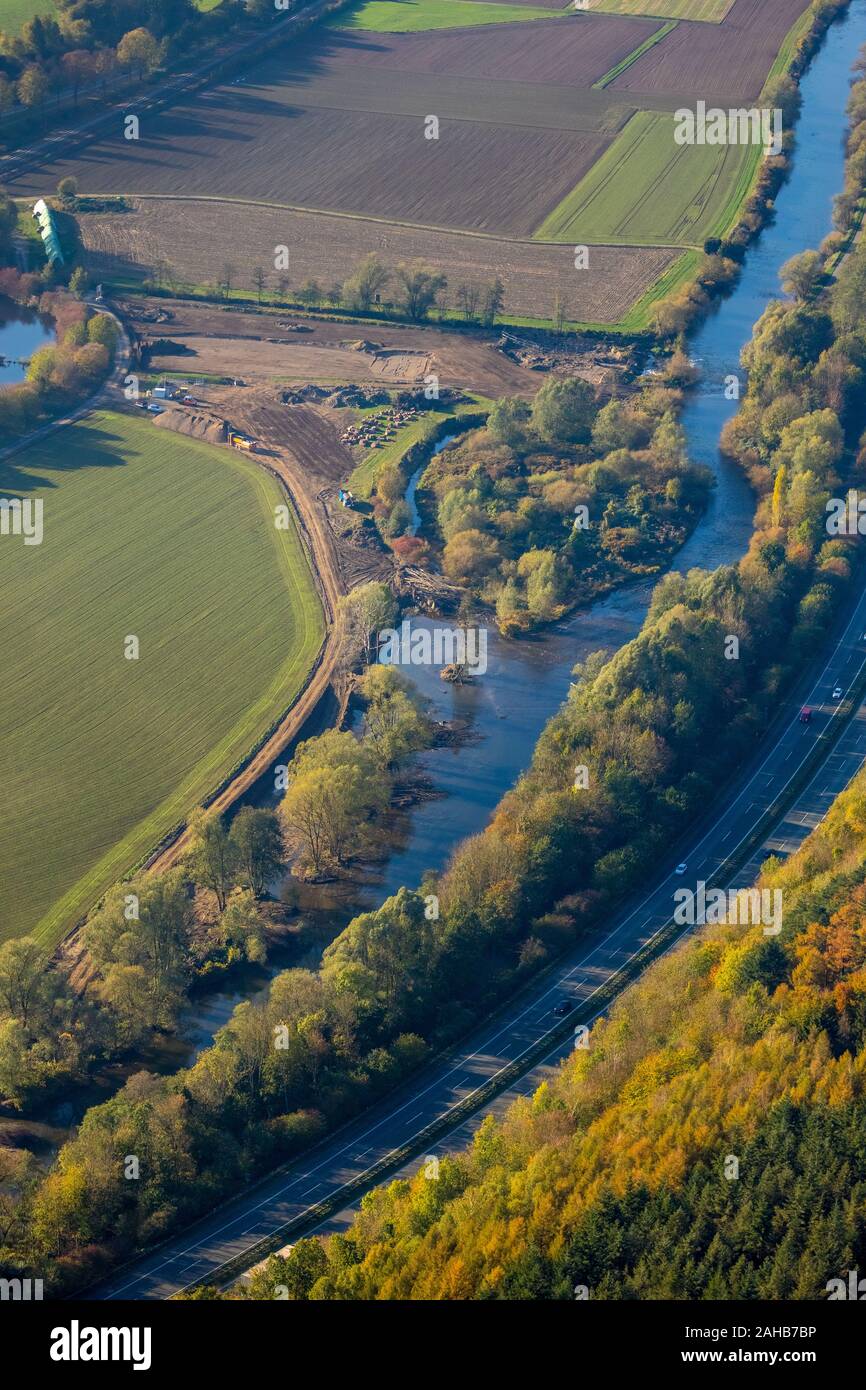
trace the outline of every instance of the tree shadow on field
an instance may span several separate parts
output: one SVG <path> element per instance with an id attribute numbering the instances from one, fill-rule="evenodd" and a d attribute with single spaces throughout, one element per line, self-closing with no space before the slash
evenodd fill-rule
<path id="1" fill-rule="evenodd" d="M 113 468 L 122 467 L 142 456 L 139 450 L 132 448 L 113 431 L 87 422 L 85 436 L 83 423 L 59 428 L 9 458 L 0 459 L 0 496 L 24 495 L 31 492 L 51 491 L 58 486 L 62 475 L 85 468 Z M 77 447 L 72 445 L 70 430 L 79 430 Z"/>

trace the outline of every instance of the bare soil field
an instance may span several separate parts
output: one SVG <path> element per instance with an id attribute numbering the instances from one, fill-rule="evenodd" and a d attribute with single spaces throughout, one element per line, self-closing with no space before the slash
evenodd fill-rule
<path id="1" fill-rule="evenodd" d="M 756 99 L 759 94 L 786 34 L 807 7 L 806 0 L 737 0 L 723 22 L 717 25 L 683 21 L 669 34 L 621 74 L 608 90 L 631 94 L 688 93 L 695 98 L 738 104 Z"/>
<path id="2" fill-rule="evenodd" d="M 246 312 L 159 298 L 130 300 L 121 306 L 125 315 L 140 332 L 157 332 L 141 313 L 168 310 L 173 319 L 161 329 L 175 341 L 191 346 L 196 355 L 155 358 L 157 370 L 208 375 L 238 375 L 245 380 L 263 379 L 392 386 L 404 383 L 376 369 L 382 360 L 392 362 L 395 356 L 422 362 L 437 373 L 443 386 L 454 386 L 490 397 L 534 394 L 540 384 L 538 374 L 511 360 L 492 346 L 500 332 L 460 333 L 432 326 L 404 327 L 323 321 L 291 315 L 291 321 L 309 329 L 290 344 L 274 344 L 266 340 L 280 331 L 274 326 L 285 314 Z M 379 353 L 353 351 L 347 344 L 362 337 L 376 343 Z M 244 362 L 251 361 L 259 370 L 250 372 Z"/>
<path id="3" fill-rule="evenodd" d="M 285 74 L 290 80 L 295 73 L 309 74 L 312 83 L 330 70 L 367 66 L 399 72 L 480 79 L 512 80 L 586 87 L 606 73 L 660 28 L 662 22 L 652 19 L 624 19 L 613 16 L 577 14 L 567 19 L 534 20 L 519 25 L 495 24 L 457 30 L 441 29 L 415 33 L 376 33 L 333 29 L 306 41 Z M 264 66 L 255 72 L 253 80 L 263 80 Z"/>
<path id="4" fill-rule="evenodd" d="M 363 65 L 327 65 L 309 75 L 272 73 L 268 87 L 248 83 L 232 92 L 232 100 L 238 101 L 241 93 L 274 103 L 275 110 L 289 106 L 303 110 L 323 108 L 413 117 L 423 130 L 424 116 L 433 111 L 442 124 L 456 120 L 475 121 L 483 124 L 603 133 L 619 129 L 634 107 L 627 95 L 562 83 L 460 77 Z M 671 107 L 671 97 L 659 98 L 660 106 Z"/>
<path id="5" fill-rule="evenodd" d="M 36 181 L 43 190 L 68 174 L 75 176 L 83 193 L 210 194 L 278 202 L 290 200 L 295 206 L 350 212 L 435 226 L 527 235 L 586 172 L 609 143 L 609 138 L 588 134 L 442 121 L 439 140 L 425 140 L 423 119 L 315 108 L 295 112 L 249 111 L 231 125 L 213 93 L 199 104 L 197 122 L 180 108 L 146 122 L 139 142 L 105 141 L 11 185 L 17 194 Z"/>
<path id="6" fill-rule="evenodd" d="M 273 265 L 273 247 L 284 244 L 290 248 L 290 280 L 295 287 L 310 277 L 324 284 L 341 283 L 368 252 L 376 252 L 387 265 L 420 257 L 443 270 L 453 290 L 462 280 L 484 283 L 499 273 L 505 288 L 505 313 L 542 318 L 551 315 L 555 295 L 559 290 L 567 319 L 580 322 L 616 323 L 678 256 L 677 249 L 592 247 L 589 270 L 576 271 L 571 246 L 436 232 L 365 220 L 238 203 L 215 204 L 199 200 L 137 200 L 133 211 L 117 214 L 91 214 L 80 219 L 89 268 L 96 279 L 118 277 L 140 282 L 157 270 L 165 280 L 186 285 L 214 285 L 226 261 L 236 266 L 235 286 L 252 288 L 254 267 Z"/>

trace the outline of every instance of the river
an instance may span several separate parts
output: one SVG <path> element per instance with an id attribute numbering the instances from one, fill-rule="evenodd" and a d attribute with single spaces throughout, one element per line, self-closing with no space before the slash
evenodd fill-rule
<path id="1" fill-rule="evenodd" d="M 567 694 L 575 665 L 595 650 L 614 651 L 636 635 L 644 621 L 655 579 L 627 586 L 533 637 L 510 641 L 489 630 L 487 674 L 468 685 L 442 683 L 436 667 L 404 667 L 430 705 L 433 718 L 461 723 L 468 735 L 461 745 L 433 749 L 419 756 L 419 768 L 437 793 L 410 810 L 401 844 L 383 863 L 361 873 L 349 892 L 321 893 L 320 929 L 302 963 L 314 964 L 316 952 L 355 910 L 376 905 L 403 886 L 417 887 L 425 870 L 441 870 L 459 841 L 483 829 L 501 798 L 527 768 L 542 729 Z M 849 12 L 832 26 L 801 85 L 803 99 L 791 176 L 776 198 L 776 217 L 750 246 L 737 286 L 690 337 L 690 355 L 702 372 L 701 382 L 690 393 L 681 418 L 692 459 L 710 467 L 717 481 L 706 513 L 672 563 L 675 571 L 733 563 L 746 551 L 752 530 L 754 497 L 739 468 L 719 454 L 718 443 L 723 425 L 739 406 L 724 395 L 725 378 L 736 372 L 746 386 L 738 359 L 768 301 L 780 295 L 778 270 L 793 254 L 818 245 L 832 228 L 832 200 L 844 183 L 845 107 L 854 57 L 866 40 L 866 0 L 853 0 Z M 196 1050 L 206 1045 L 240 1000 L 266 988 L 270 968 L 192 1005 L 183 1030 Z M 412 626 L 432 628 L 433 620 L 415 617 Z M 252 795 L 259 803 L 270 798 L 261 785 Z M 416 526 L 415 474 L 410 499 Z"/>
<path id="2" fill-rule="evenodd" d="M 469 735 L 459 747 L 441 747 L 420 755 L 420 767 L 437 795 L 415 806 L 406 818 L 402 845 L 382 864 L 363 870 L 348 890 L 312 890 L 320 929 L 296 963 L 313 964 L 322 946 L 357 908 L 376 905 L 403 885 L 416 887 L 426 869 L 440 870 L 461 840 L 483 829 L 500 799 L 526 768 L 543 727 L 567 694 L 574 666 L 595 650 L 613 651 L 635 636 L 643 623 L 656 579 L 624 587 L 540 634 L 513 642 L 489 631 L 488 673 L 463 687 L 442 682 L 435 667 L 407 668 L 435 718 L 462 723 Z M 866 42 L 866 0 L 853 0 L 848 14 L 832 26 L 801 85 L 803 101 L 792 174 L 776 200 L 776 217 L 749 249 L 738 285 L 691 337 L 689 353 L 704 373 L 681 415 L 691 457 L 711 468 L 717 483 L 703 518 L 672 564 L 675 571 L 735 563 L 748 547 L 755 501 L 741 471 L 718 453 L 720 429 L 738 407 L 724 395 L 725 377 L 739 371 L 739 353 L 768 302 L 779 295 L 778 269 L 792 255 L 819 244 L 831 229 L 832 200 L 843 184 L 845 108 L 852 65 L 858 48 Z M 293 958 L 282 949 L 265 970 L 253 969 L 191 1005 L 183 1021 L 183 1034 L 194 1052 L 207 1045 L 239 1001 L 266 989 L 269 977 Z M 273 798 L 269 787 L 260 784 L 249 798 L 261 804 Z M 432 620 L 413 618 L 413 626 L 433 626 Z M 416 525 L 418 520 L 413 486 L 410 500 Z"/>

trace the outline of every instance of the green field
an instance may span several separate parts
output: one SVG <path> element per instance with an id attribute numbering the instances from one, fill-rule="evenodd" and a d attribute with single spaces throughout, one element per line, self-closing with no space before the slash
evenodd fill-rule
<path id="1" fill-rule="evenodd" d="M 10 34 L 17 34 L 25 22 L 37 15 L 52 15 L 56 13 L 52 0 L 0 0 L 0 30 Z"/>
<path id="2" fill-rule="evenodd" d="M 576 8 L 595 10 L 611 14 L 634 15 L 703 21 L 717 23 L 722 21 L 733 6 L 734 0 L 588 0 L 588 4 L 580 4 Z"/>
<path id="3" fill-rule="evenodd" d="M 158 429 L 147 419 L 100 412 L 0 464 L 0 496 L 38 496 L 44 500 L 43 544 L 25 547 L 21 536 L 0 535 L 0 649 L 3 653 L 0 723 L 3 793 L 0 809 L 0 938 L 33 931 L 47 943 L 54 943 L 111 884 L 138 861 L 236 766 L 300 691 L 323 638 L 322 611 L 298 533 L 275 529 L 273 507 L 284 499 L 277 483 L 263 469 L 238 454 Z M 141 641 L 138 661 L 124 658 L 124 641 L 132 633 Z"/>
<path id="4" fill-rule="evenodd" d="M 594 243 L 697 246 L 710 236 L 722 235 L 735 219 L 763 150 L 757 145 L 701 146 L 677 146 L 674 140 L 674 118 L 666 113 L 638 112 L 591 170 L 535 232 L 536 238 L 580 244 Z"/>
<path id="5" fill-rule="evenodd" d="M 510 22 L 543 18 L 562 17 L 564 11 L 509 4 L 483 3 L 478 0 L 364 0 L 360 7 L 347 15 L 341 14 L 331 21 L 332 27 L 358 29 L 382 32 L 408 33 L 435 29 L 482 25 L 497 22 Z"/>

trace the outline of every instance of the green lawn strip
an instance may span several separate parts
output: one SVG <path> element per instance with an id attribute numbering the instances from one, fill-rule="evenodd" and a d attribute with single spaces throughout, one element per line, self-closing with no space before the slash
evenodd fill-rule
<path id="1" fill-rule="evenodd" d="M 417 444 L 434 439 L 444 424 L 452 420 L 457 421 L 468 414 L 477 414 L 479 409 L 489 409 L 491 403 L 485 397 L 473 394 L 471 401 L 463 402 L 451 407 L 426 411 L 416 420 L 398 430 L 394 438 L 378 449 L 369 451 L 353 472 L 349 481 L 349 487 L 356 496 L 365 500 L 371 496 L 379 470 L 388 464 L 400 462 L 408 451 Z M 384 407 L 378 406 L 358 412 L 358 419 L 374 414 Z"/>
<path id="2" fill-rule="evenodd" d="M 594 89 L 603 89 L 641 57 L 646 52 L 659 42 L 676 28 L 678 21 L 674 20 L 664 25 L 653 34 L 631 53 L 624 58 L 606 74 L 592 85 Z"/>
<path id="3" fill-rule="evenodd" d="M 619 331 L 626 333 L 639 333 L 649 330 L 651 319 L 651 311 L 656 304 L 682 285 L 692 279 L 702 256 L 702 252 L 696 249 L 689 249 L 676 259 L 648 289 L 634 305 L 618 326 Z"/>
<path id="4" fill-rule="evenodd" d="M 45 537 L 40 547 L 3 544 L 0 559 L 4 604 L 0 625 L 5 667 L 0 724 L 5 778 L 0 826 L 0 938 L 31 931 L 48 945 L 55 943 L 116 880 L 137 864 L 238 766 L 298 696 L 322 643 L 323 619 L 315 584 L 298 532 L 276 530 L 273 508 L 286 499 L 276 479 L 242 455 L 156 428 L 148 419 L 103 412 L 51 436 L 3 465 L 3 492 L 41 495 L 45 504 Z M 128 633 L 141 638 L 140 660 L 125 661 L 122 647 Z"/>
<path id="5" fill-rule="evenodd" d="M 758 146 L 676 145 L 674 138 L 674 117 L 667 113 L 638 111 L 598 161 L 533 234 L 537 240 L 616 245 L 697 246 L 713 235 L 721 236 L 732 223 L 747 192 L 762 152 Z"/>
<path id="6" fill-rule="evenodd" d="M 787 72 L 797 44 L 799 40 L 809 27 L 812 21 L 812 15 L 811 8 L 807 8 L 797 19 L 784 39 L 774 62 L 767 76 L 764 86 L 764 91 L 769 83 Z"/>
<path id="7" fill-rule="evenodd" d="M 343 29 L 356 29 L 375 32 L 407 33 L 446 28 L 478 26 L 501 22 L 513 22 L 547 18 L 561 18 L 571 11 L 492 3 L 480 3 L 476 0 L 364 0 L 358 9 L 330 20 L 329 27 Z"/>

